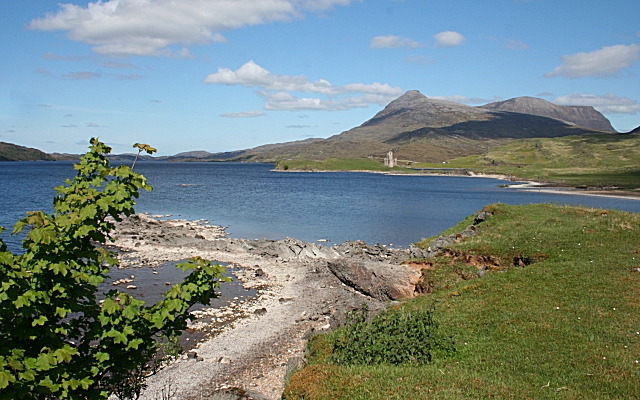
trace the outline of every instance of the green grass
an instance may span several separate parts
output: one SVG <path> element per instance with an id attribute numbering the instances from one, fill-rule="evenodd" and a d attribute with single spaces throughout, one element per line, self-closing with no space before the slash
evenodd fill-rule
<path id="1" fill-rule="evenodd" d="M 399 170 L 406 171 L 406 169 L 397 167 L 393 168 L 386 167 L 381 163 L 375 160 L 367 158 L 345 159 L 330 158 L 322 160 L 309 160 L 303 159 L 277 161 L 275 168 L 280 170 L 303 171 L 386 171 Z"/>
<path id="2" fill-rule="evenodd" d="M 478 172 L 512 175 L 519 178 L 558 182 L 573 186 L 616 186 L 627 189 L 640 188 L 640 135 L 626 135 L 598 134 L 552 138 L 518 140 L 506 145 L 492 148 L 483 155 L 453 159 L 443 166 L 455 168 L 466 168 Z M 415 167 L 443 167 L 442 164 L 417 163 Z"/>
<path id="3" fill-rule="evenodd" d="M 640 266 L 640 214 L 541 204 L 524 206 L 508 206 L 499 204 L 487 207 L 495 214 L 478 226 L 478 235 L 451 246 L 449 255 L 425 261 L 425 279 L 434 287 L 431 294 L 407 300 L 399 306 L 408 310 L 429 308 L 436 301 L 435 317 L 442 331 L 454 336 L 456 351 L 453 355 L 437 357 L 427 366 L 392 366 L 388 365 L 340 366 L 329 363 L 332 350 L 329 338 L 321 335 L 310 342 L 310 365 L 293 375 L 284 393 L 286 399 L 337 399 L 492 398 L 555 398 L 585 399 L 640 398 L 640 333 L 640 272 L 632 271 Z M 475 264 L 491 264 L 491 271 L 482 278 L 477 278 Z M 448 232 L 460 232 L 472 221 L 470 216 Z M 524 267 L 513 266 L 514 260 L 524 260 L 528 265 Z"/>

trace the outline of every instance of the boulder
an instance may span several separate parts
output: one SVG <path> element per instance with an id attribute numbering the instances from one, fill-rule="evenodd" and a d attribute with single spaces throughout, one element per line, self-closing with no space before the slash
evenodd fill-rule
<path id="1" fill-rule="evenodd" d="M 378 262 L 363 261 L 358 259 L 344 258 L 328 261 L 328 268 L 340 281 L 361 293 L 382 301 L 390 300 L 394 300 L 406 297 L 413 297 L 416 285 L 419 281 L 421 276 L 420 272 L 402 266 Z"/>

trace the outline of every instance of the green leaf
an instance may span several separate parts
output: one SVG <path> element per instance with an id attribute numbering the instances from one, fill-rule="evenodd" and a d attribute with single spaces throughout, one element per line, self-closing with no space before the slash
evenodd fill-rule
<path id="1" fill-rule="evenodd" d="M 32 322 L 32 326 L 40 325 L 41 326 L 45 324 L 48 320 L 48 319 L 46 316 L 42 315 L 36 319 Z"/>
<path id="2" fill-rule="evenodd" d="M 16 378 L 9 372 L 5 370 L 0 370 L 0 389 L 2 389 L 6 388 L 9 384 L 10 383 L 16 382 Z"/>

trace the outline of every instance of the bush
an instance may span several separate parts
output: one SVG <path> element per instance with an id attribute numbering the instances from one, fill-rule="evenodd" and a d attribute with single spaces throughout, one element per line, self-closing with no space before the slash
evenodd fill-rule
<path id="1" fill-rule="evenodd" d="M 330 340 L 333 352 L 330 361 L 339 365 L 406 364 L 421 365 L 430 363 L 435 352 L 440 352 L 444 354 L 455 352 L 453 341 L 439 332 L 438 327 L 433 318 L 434 306 L 428 309 L 406 312 L 404 308 L 387 312 L 379 315 L 367 323 L 368 309 L 365 303 L 360 311 L 353 311 L 348 315 L 346 327 L 336 332 Z"/>
<path id="2" fill-rule="evenodd" d="M 93 399 L 106 398 L 112 393 L 121 398 L 137 398 L 144 387 L 144 377 L 155 372 L 158 364 L 156 357 L 161 343 L 154 339 L 160 337 L 171 343 L 185 329 L 189 308 L 197 302 L 208 304 L 211 298 L 219 296 L 214 290 L 224 278 L 224 269 L 198 257 L 178 265 L 184 270 L 194 270 L 182 283 L 172 287 L 157 304 L 148 307 L 140 300 L 115 290 L 109 291 L 102 305 L 95 299 L 99 284 L 104 280 L 111 267 L 117 265 L 116 257 L 101 246 L 107 242 L 115 221 L 131 214 L 140 189 L 151 190 L 144 177 L 126 166 L 110 167 L 106 155 L 112 149 L 92 138 L 90 150 L 74 167 L 77 172 L 75 180 L 65 180 L 65 185 L 58 187 L 52 216 L 41 211 L 30 212 L 14 225 L 13 234 L 28 228 L 28 233 L 23 242 L 24 254 L 12 254 L 0 239 L 0 399 L 45 398 Z"/>

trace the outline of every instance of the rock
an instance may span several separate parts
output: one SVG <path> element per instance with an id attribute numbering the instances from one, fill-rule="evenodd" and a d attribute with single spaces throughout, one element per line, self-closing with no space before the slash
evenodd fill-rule
<path id="1" fill-rule="evenodd" d="M 231 359 L 225 356 L 221 356 L 220 358 L 219 356 L 218 363 L 221 364 L 229 364 L 231 363 Z"/>
<path id="2" fill-rule="evenodd" d="M 396 265 L 378 262 L 368 262 L 355 259 L 343 259 L 333 260 L 328 262 L 328 268 L 336 277 L 345 284 L 366 295 L 382 301 L 399 299 L 413 296 L 416 284 L 418 283 L 421 276 L 420 272 L 411 269 Z"/>
<path id="3" fill-rule="evenodd" d="M 287 366 L 285 376 L 288 377 L 297 370 L 303 368 L 305 364 L 305 360 L 301 357 L 290 357 L 287 361 Z"/>
<path id="4" fill-rule="evenodd" d="M 187 358 L 190 359 L 196 359 L 197 357 L 197 352 L 192 350 L 192 351 L 187 352 Z"/>
<path id="5" fill-rule="evenodd" d="M 255 277 L 262 277 L 266 276 L 266 273 L 260 268 L 258 268 L 254 271 Z"/>
<path id="6" fill-rule="evenodd" d="M 254 314 L 259 315 L 263 315 L 267 313 L 267 309 L 265 308 L 259 308 L 254 311 Z"/>
<path id="7" fill-rule="evenodd" d="M 475 216 L 474 220 L 473 225 L 476 225 L 483 222 L 490 216 L 491 216 L 491 213 L 483 211 L 479 211 Z"/>
<path id="8" fill-rule="evenodd" d="M 270 398 L 258 392 L 249 390 L 245 390 L 238 388 L 229 388 L 227 389 L 222 389 L 215 392 L 207 399 L 212 400 L 270 400 Z"/>
<path id="9" fill-rule="evenodd" d="M 488 266 L 485 265 L 478 269 L 477 274 L 478 277 L 483 277 L 489 269 Z"/>
<path id="10" fill-rule="evenodd" d="M 429 252 L 428 252 L 419 247 L 414 244 L 411 244 L 409 248 L 410 253 L 409 257 L 415 259 L 421 259 L 430 257 Z"/>

